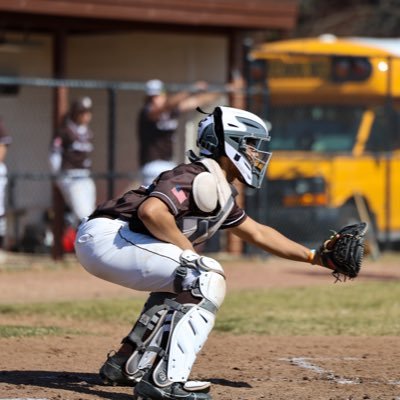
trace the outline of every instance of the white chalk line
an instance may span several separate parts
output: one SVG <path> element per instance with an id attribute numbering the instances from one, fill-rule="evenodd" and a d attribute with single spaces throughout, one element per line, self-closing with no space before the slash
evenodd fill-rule
<path id="1" fill-rule="evenodd" d="M 320 375 L 323 375 L 327 377 L 327 379 L 331 380 L 339 384 L 358 384 L 360 383 L 357 379 L 353 380 L 337 376 L 332 371 L 328 371 L 317 365 L 308 361 L 312 358 L 300 357 L 294 357 L 292 358 L 282 358 L 279 360 L 287 361 L 294 365 L 298 366 L 298 367 L 312 371 Z"/>
<path id="2" fill-rule="evenodd" d="M 324 375 L 328 379 L 333 381 L 336 383 L 345 385 L 346 384 L 360 384 L 361 382 L 358 378 L 354 379 L 350 379 L 338 376 L 331 371 L 325 369 L 317 365 L 316 365 L 314 361 L 323 360 L 331 360 L 354 361 L 358 361 L 362 359 L 353 357 L 333 358 L 322 358 L 300 357 L 291 357 L 289 358 L 281 358 L 278 360 L 286 361 L 301 368 L 309 370 L 314 372 L 320 375 Z M 396 380 L 388 380 L 387 384 L 391 385 L 400 386 L 400 381 Z M 380 383 L 378 382 L 369 382 L 372 383 Z M 310 362 L 311 359 L 314 362 Z M 400 400 L 400 396 L 398 399 Z"/>

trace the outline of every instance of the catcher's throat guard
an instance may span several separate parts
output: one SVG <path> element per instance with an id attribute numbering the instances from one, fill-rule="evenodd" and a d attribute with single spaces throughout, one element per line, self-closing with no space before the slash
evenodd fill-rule
<path id="1" fill-rule="evenodd" d="M 345 226 L 323 243 L 320 247 L 317 252 L 323 266 L 332 270 L 335 277 L 340 280 L 341 276 L 352 279 L 357 277 L 361 269 L 365 246 L 365 237 L 368 227 L 367 222 L 361 222 L 356 224 Z"/>

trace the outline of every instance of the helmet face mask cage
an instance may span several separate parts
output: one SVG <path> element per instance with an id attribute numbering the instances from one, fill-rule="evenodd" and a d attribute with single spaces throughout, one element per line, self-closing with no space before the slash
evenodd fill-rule
<path id="1" fill-rule="evenodd" d="M 267 167 L 272 154 L 272 153 L 268 151 L 268 146 L 269 140 L 265 139 L 261 139 L 249 136 L 246 136 L 241 139 L 239 146 L 239 152 L 246 157 L 250 163 L 252 167 L 252 173 L 260 176 L 264 176 Z"/>
<path id="2" fill-rule="evenodd" d="M 245 136 L 239 137 L 236 135 L 225 134 L 225 148 L 226 154 L 231 160 L 241 175 L 240 180 L 248 186 L 254 188 L 260 188 L 265 175 L 268 164 L 272 154 L 271 152 L 267 151 L 268 147 L 269 138 L 263 138 L 252 136 Z"/>

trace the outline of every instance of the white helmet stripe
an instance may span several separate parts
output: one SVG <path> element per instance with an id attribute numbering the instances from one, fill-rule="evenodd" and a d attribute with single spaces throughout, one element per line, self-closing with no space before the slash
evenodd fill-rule
<path id="1" fill-rule="evenodd" d="M 247 158 L 242 156 L 235 148 L 228 143 L 225 143 L 225 150 L 226 154 L 231 160 L 235 160 L 234 163 L 238 169 L 246 183 L 247 184 L 251 185 L 252 183 L 252 169 L 250 164 Z"/>
<path id="2" fill-rule="evenodd" d="M 239 118 L 246 119 L 254 122 L 262 126 L 268 137 L 268 130 L 263 120 L 256 115 L 247 111 L 235 108 L 225 107 L 219 107 L 222 111 L 223 119 L 222 117 L 224 131 L 237 131 L 246 134 L 246 132 L 249 132 L 249 126 L 241 122 Z"/>

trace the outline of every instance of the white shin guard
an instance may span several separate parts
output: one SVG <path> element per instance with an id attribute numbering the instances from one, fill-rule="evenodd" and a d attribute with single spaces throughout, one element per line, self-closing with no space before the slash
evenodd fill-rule
<path id="1" fill-rule="evenodd" d="M 197 287 L 191 291 L 195 297 L 202 297 L 201 301 L 197 304 L 193 304 L 187 303 L 179 306 L 177 310 L 173 313 L 171 321 L 171 331 L 168 340 L 166 355 L 157 367 L 153 376 L 153 378 L 159 386 L 173 382 L 186 382 L 190 373 L 198 353 L 202 348 L 208 337 L 214 325 L 216 314 L 224 299 L 226 290 L 225 279 L 219 272 L 209 271 L 207 272 L 202 272 L 197 282 Z M 159 372 L 163 370 L 161 374 L 161 380 Z"/>
<path id="2" fill-rule="evenodd" d="M 184 291 L 177 295 L 175 299 L 165 298 L 160 311 L 158 322 L 155 326 L 150 337 L 146 340 L 144 352 L 135 354 L 136 357 L 132 357 L 130 365 L 131 369 L 138 379 L 147 371 L 152 370 L 152 377 L 155 384 L 159 387 L 165 387 L 174 382 L 187 382 L 190 373 L 198 353 L 202 348 L 208 337 L 214 325 L 216 314 L 224 299 L 226 290 L 225 279 L 221 265 L 216 261 L 203 256 L 201 262 L 197 263 L 196 268 L 200 274 L 191 289 Z"/>
<path id="3" fill-rule="evenodd" d="M 173 319 L 172 324 L 174 327 L 171 337 L 168 356 L 167 369 L 168 380 L 172 382 L 186 382 L 190 373 L 198 353 L 201 349 L 206 341 L 214 325 L 215 319 L 215 314 L 197 305 L 191 307 L 187 313 L 182 317 L 176 325 Z"/>

